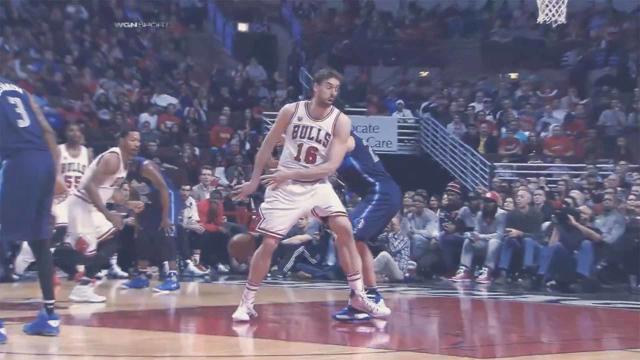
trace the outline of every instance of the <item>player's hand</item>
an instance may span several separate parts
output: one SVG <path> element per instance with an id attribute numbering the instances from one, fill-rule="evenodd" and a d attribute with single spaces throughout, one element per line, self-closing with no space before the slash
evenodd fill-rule
<path id="1" fill-rule="evenodd" d="M 121 214 L 114 212 L 108 212 L 106 215 L 107 220 L 111 222 L 118 230 L 122 230 L 124 226 L 123 216 Z"/>
<path id="2" fill-rule="evenodd" d="M 276 189 L 281 185 L 290 180 L 291 172 L 276 169 L 272 174 L 266 174 L 261 177 L 262 184 L 268 187 L 272 187 L 272 189 Z"/>
<path id="3" fill-rule="evenodd" d="M 162 221 L 160 221 L 160 230 L 164 230 L 166 232 L 170 231 L 173 226 L 170 219 L 167 217 L 163 218 L 162 217 Z"/>
<path id="4" fill-rule="evenodd" d="M 128 201 L 127 203 L 127 207 L 134 211 L 134 213 L 138 214 L 139 213 L 143 211 L 145 207 L 145 204 L 141 201 Z"/>
<path id="5" fill-rule="evenodd" d="M 250 195 L 256 191 L 259 185 L 259 180 L 253 180 L 235 186 L 232 192 L 232 199 L 238 201 L 247 199 Z"/>

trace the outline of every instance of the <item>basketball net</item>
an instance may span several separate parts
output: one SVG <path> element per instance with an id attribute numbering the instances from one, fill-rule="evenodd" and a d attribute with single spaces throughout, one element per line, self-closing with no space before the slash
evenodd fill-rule
<path id="1" fill-rule="evenodd" d="M 566 23 L 566 18 L 567 4 L 568 0 L 537 0 L 539 15 L 537 19 L 537 23 L 544 24 L 550 24 L 554 27 L 558 26 L 557 25 Z"/>

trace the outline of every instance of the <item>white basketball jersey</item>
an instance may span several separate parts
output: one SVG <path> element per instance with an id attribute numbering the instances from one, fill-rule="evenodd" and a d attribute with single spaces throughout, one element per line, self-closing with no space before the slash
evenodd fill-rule
<path id="1" fill-rule="evenodd" d="M 289 169 L 293 169 L 308 168 L 320 165 L 327 161 L 328 154 L 328 150 L 332 141 L 335 124 L 340 113 L 338 109 L 332 106 L 328 114 L 322 119 L 314 119 L 310 114 L 310 101 L 301 101 L 296 103 L 294 113 L 286 130 L 283 150 L 279 160 L 278 168 Z"/>
<path id="2" fill-rule="evenodd" d="M 105 202 L 110 199 L 114 191 L 121 186 L 127 176 L 127 172 L 120 149 L 117 147 L 113 147 L 96 157 L 89 166 L 81 179 L 80 187 L 73 193 L 88 202 L 91 202 L 87 194 L 82 188 L 96 169 L 101 160 L 106 154 L 115 153 L 118 155 L 120 162 L 119 168 L 117 172 L 106 179 L 100 184 L 97 184 L 99 194 L 103 202 Z"/>
<path id="3" fill-rule="evenodd" d="M 72 190 L 77 189 L 84 174 L 89 164 L 89 158 L 88 149 L 84 146 L 80 144 L 80 154 L 76 157 L 71 156 L 65 143 L 58 145 L 60 152 L 60 172 L 68 190 Z"/>

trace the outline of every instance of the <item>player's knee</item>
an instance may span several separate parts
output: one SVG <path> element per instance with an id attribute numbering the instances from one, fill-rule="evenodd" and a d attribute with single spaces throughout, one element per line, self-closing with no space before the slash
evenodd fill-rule
<path id="1" fill-rule="evenodd" d="M 336 241 L 348 241 L 353 240 L 353 232 L 351 224 L 347 217 L 335 217 L 331 218 L 330 222 L 330 226 L 331 230 L 335 233 L 337 238 Z"/>
<path id="2" fill-rule="evenodd" d="M 263 249 L 263 251 L 265 251 L 271 254 L 277 249 L 279 243 L 279 239 L 272 237 L 265 237 L 262 242 L 261 246 Z"/>

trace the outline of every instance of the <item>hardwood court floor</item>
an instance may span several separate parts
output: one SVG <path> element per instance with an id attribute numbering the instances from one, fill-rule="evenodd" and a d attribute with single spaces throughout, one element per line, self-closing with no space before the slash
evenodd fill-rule
<path id="1" fill-rule="evenodd" d="M 385 299 L 394 312 L 390 319 L 348 324 L 332 321 L 331 314 L 345 305 L 346 292 L 343 285 L 280 282 L 260 289 L 256 309 L 260 316 L 250 323 L 235 324 L 229 319 L 244 287 L 238 282 L 195 283 L 186 281 L 178 294 L 154 294 L 149 290 L 120 290 L 121 281 L 104 281 L 97 291 L 108 296 L 108 304 L 74 304 L 63 301 L 59 303 L 63 326 L 61 336 L 56 338 L 32 337 L 21 334 L 21 324 L 31 319 L 38 305 L 31 300 L 39 294 L 36 282 L 0 284 L 0 317 L 6 320 L 9 342 L 0 346 L 0 359 L 204 359 L 208 358 L 279 359 L 446 359 L 495 358 L 529 360 L 594 360 L 598 359 L 623 360 L 640 359 L 640 310 L 640 301 L 625 302 L 628 309 L 543 303 L 538 302 L 552 297 L 524 297 L 519 301 L 508 300 L 498 293 L 455 296 L 455 291 L 425 291 L 407 286 L 385 292 Z M 73 284 L 66 282 L 56 291 L 59 299 L 65 299 Z"/>

